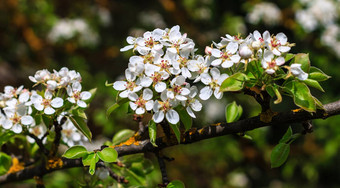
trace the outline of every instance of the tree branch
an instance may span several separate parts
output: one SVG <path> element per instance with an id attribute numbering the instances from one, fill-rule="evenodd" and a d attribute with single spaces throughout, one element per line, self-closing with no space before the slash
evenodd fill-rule
<path id="1" fill-rule="evenodd" d="M 227 135 L 238 133 L 242 133 L 248 131 L 262 127 L 271 126 L 275 127 L 286 124 L 303 122 L 308 120 L 317 119 L 325 119 L 332 116 L 340 114 L 340 100 L 324 105 L 325 110 L 317 110 L 314 114 L 300 109 L 279 113 L 273 117 L 271 122 L 267 123 L 261 121 L 259 116 L 249 118 L 232 123 L 221 123 L 209 125 L 200 129 L 196 129 L 194 128 L 186 132 L 181 135 L 181 144 L 188 144 L 211 138 Z M 5 183 L 23 180 L 30 179 L 37 175 L 43 175 L 58 170 L 76 167 L 82 167 L 82 163 L 80 159 L 63 159 L 63 166 L 59 168 L 46 169 L 45 166 L 40 165 L 26 168 L 24 170 L 14 173 L 0 176 L 0 185 Z M 114 147 L 118 153 L 119 157 L 126 155 L 138 153 L 152 152 L 166 148 L 171 146 L 178 145 L 175 135 L 172 134 L 170 139 L 165 139 L 166 136 L 157 138 L 156 143 L 159 146 L 155 149 L 149 139 L 134 142 L 130 145 L 125 145 Z"/>

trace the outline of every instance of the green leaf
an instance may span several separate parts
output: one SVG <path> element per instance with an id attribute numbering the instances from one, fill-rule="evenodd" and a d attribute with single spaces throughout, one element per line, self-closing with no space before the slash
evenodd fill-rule
<path id="1" fill-rule="evenodd" d="M 287 143 L 291 138 L 293 134 L 291 127 L 289 127 L 286 132 L 280 140 L 279 143 Z"/>
<path id="2" fill-rule="evenodd" d="M 3 175 L 7 173 L 11 166 L 12 161 L 10 156 L 2 152 L 0 152 L 0 175 Z"/>
<path id="3" fill-rule="evenodd" d="M 302 108 L 307 111 L 311 112 L 315 112 L 316 108 L 316 105 L 312 95 L 310 93 L 308 86 L 307 86 L 302 82 L 300 82 L 296 80 L 292 80 L 285 85 L 285 89 L 287 90 L 293 95 L 294 103 L 298 106 Z"/>
<path id="4" fill-rule="evenodd" d="M 66 158 L 72 159 L 76 159 L 81 157 L 85 157 L 83 156 L 87 155 L 87 151 L 85 147 L 78 145 L 76 146 L 74 146 L 65 151 L 65 152 L 62 156 Z"/>
<path id="5" fill-rule="evenodd" d="M 91 151 L 93 152 L 88 152 L 87 155 L 85 155 L 82 159 L 83 166 L 90 166 L 91 164 L 91 162 L 93 158 L 97 160 L 96 162 L 100 161 L 99 160 L 99 159 L 95 152 Z"/>
<path id="6" fill-rule="evenodd" d="M 185 186 L 183 182 L 179 180 L 176 180 L 172 181 L 168 184 L 166 188 L 185 188 Z"/>
<path id="7" fill-rule="evenodd" d="M 238 113 L 236 118 L 235 121 L 238 121 L 242 115 L 243 113 L 243 109 L 241 105 L 238 105 Z"/>
<path id="8" fill-rule="evenodd" d="M 285 143 L 278 143 L 280 144 L 276 145 L 272 151 L 271 156 L 271 168 L 275 168 L 280 166 L 287 160 L 290 150 L 290 145 Z"/>
<path id="9" fill-rule="evenodd" d="M 221 83 L 220 91 L 226 92 L 227 91 L 238 91 L 242 89 L 243 89 L 244 84 L 247 79 L 248 81 L 248 77 L 244 74 L 239 72 L 229 77 Z"/>
<path id="10" fill-rule="evenodd" d="M 156 123 L 152 120 L 150 120 L 148 124 L 149 134 L 150 142 L 151 142 L 153 146 L 158 147 L 156 144 L 156 137 L 157 131 L 157 127 Z"/>
<path id="11" fill-rule="evenodd" d="M 230 123 L 235 121 L 238 115 L 238 107 L 235 101 L 233 101 L 233 102 L 227 105 L 225 115 L 226 115 L 226 119 L 227 123 Z"/>
<path id="12" fill-rule="evenodd" d="M 313 98 L 318 108 L 321 109 L 325 110 L 324 106 L 323 105 L 317 98 L 313 96 Z"/>
<path id="13" fill-rule="evenodd" d="M 89 140 L 90 141 L 91 141 L 92 135 L 92 134 L 84 120 L 84 119 L 78 116 L 68 116 L 68 117 L 77 129 L 85 135 Z"/>
<path id="14" fill-rule="evenodd" d="M 301 68 L 304 72 L 309 73 L 310 69 L 310 65 L 309 54 L 301 53 L 299 53 L 295 55 L 294 61 L 291 61 L 294 63 L 301 64 Z"/>
<path id="15" fill-rule="evenodd" d="M 129 100 L 128 98 L 124 98 L 120 100 L 119 100 L 114 104 L 107 109 L 106 116 L 109 117 L 111 113 L 117 109 L 119 107 L 129 101 Z"/>
<path id="16" fill-rule="evenodd" d="M 126 141 L 127 140 L 136 133 L 135 132 L 135 131 L 128 129 L 125 129 L 121 130 L 115 134 L 112 140 L 112 145 L 116 145 Z"/>
<path id="17" fill-rule="evenodd" d="M 179 144 L 181 140 L 180 136 L 181 138 L 181 134 L 179 129 L 178 124 L 173 124 L 169 123 L 171 128 L 172 128 L 173 131 L 175 135 L 178 142 Z"/>
<path id="18" fill-rule="evenodd" d="M 313 87 L 323 92 L 324 92 L 323 88 L 321 86 L 318 81 L 310 79 L 307 79 L 303 81 L 305 83 L 309 86 Z"/>
<path id="19" fill-rule="evenodd" d="M 295 57 L 295 55 L 291 53 L 287 53 L 284 58 L 285 58 L 285 62 L 287 62 Z"/>
<path id="20" fill-rule="evenodd" d="M 105 148 L 101 151 L 97 152 L 98 157 L 103 161 L 106 162 L 111 163 L 117 161 L 118 154 L 116 150 L 112 148 L 108 147 Z"/>
<path id="21" fill-rule="evenodd" d="M 96 164 L 99 160 L 98 155 L 97 153 L 94 153 L 94 156 L 91 158 L 90 163 L 89 172 L 92 176 L 95 172 L 96 166 Z"/>
<path id="22" fill-rule="evenodd" d="M 75 116 L 82 117 L 80 118 L 87 119 L 86 112 L 85 114 L 84 109 L 77 108 L 77 109 L 72 110 L 72 112 L 71 113 Z"/>
<path id="23" fill-rule="evenodd" d="M 177 110 L 180 117 L 180 119 L 184 126 L 186 131 L 190 129 L 192 126 L 192 118 L 187 112 L 185 108 L 178 108 Z"/>
<path id="24" fill-rule="evenodd" d="M 320 81 L 324 81 L 330 79 L 328 78 L 332 78 L 326 74 L 321 70 L 317 68 L 312 66 L 311 68 L 310 66 L 310 70 L 308 78 L 313 80 Z"/>

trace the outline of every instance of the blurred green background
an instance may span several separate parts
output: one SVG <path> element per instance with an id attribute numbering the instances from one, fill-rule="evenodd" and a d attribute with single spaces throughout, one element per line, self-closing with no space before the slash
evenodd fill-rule
<path id="1" fill-rule="evenodd" d="M 268 30 L 272 35 L 283 31 L 288 37 L 289 42 L 297 44 L 292 50 L 293 53 L 309 53 L 312 64 L 333 77 L 322 85 L 326 92 L 312 91 L 324 104 L 340 99 L 340 75 L 340 31 L 339 24 L 340 6 L 337 0 L 280 0 L 273 2 L 257 0 L 246 1 L 208 0 L 164 0 L 148 1 L 116 0 L 78 0 L 74 1 L 62 0 L 0 0 L 0 89 L 7 85 L 19 86 L 23 84 L 29 89 L 32 85 L 27 78 L 39 69 L 58 70 L 64 66 L 79 71 L 83 78 L 84 89 L 88 90 L 95 87 L 98 89 L 96 96 L 87 112 L 90 118 L 88 124 L 96 140 L 101 144 L 106 140 L 110 140 L 117 131 L 124 128 L 137 129 L 137 123 L 122 111 L 118 111 L 107 119 L 105 115 L 106 109 L 114 103 L 113 88 L 104 86 L 106 81 L 113 82 L 120 77 L 126 68 L 131 52 L 120 53 L 119 49 L 125 46 L 127 36 L 141 36 L 145 31 L 177 25 L 181 25 L 181 32 L 188 33 L 188 37 L 194 40 L 199 53 L 203 53 L 205 46 L 209 46 L 213 40 L 217 42 L 227 33 L 234 35 L 240 33 L 245 37 L 255 30 L 263 31 Z M 303 137 L 293 144 L 288 160 L 281 168 L 270 169 L 270 152 L 289 126 L 280 128 L 262 128 L 248 133 L 254 140 L 250 140 L 237 136 L 226 136 L 188 145 L 169 148 L 163 152 L 176 160 L 167 164 L 169 179 L 181 179 L 189 188 L 254 187 L 340 187 L 340 116 L 327 119 L 314 121 L 314 132 Z M 224 113 L 225 105 L 235 100 L 244 107 L 243 119 L 259 114 L 260 110 L 254 99 L 241 94 L 235 95 L 225 95 L 223 102 L 211 100 L 204 104 L 204 108 L 194 123 L 197 128 L 214 122 L 225 121 Z M 45 181 L 47 187 L 62 187 L 66 185 L 78 187 L 76 179 L 86 172 L 80 169 L 73 169 L 63 172 L 59 171 L 48 176 Z M 294 108 L 292 101 L 285 97 L 281 105 L 273 105 L 274 111 L 282 111 Z M 148 178 L 148 186 L 155 186 L 161 182 L 160 174 L 157 168 Z M 295 133 L 302 130 L 301 125 L 292 125 Z M 154 156 L 147 154 L 146 156 L 157 164 Z"/>

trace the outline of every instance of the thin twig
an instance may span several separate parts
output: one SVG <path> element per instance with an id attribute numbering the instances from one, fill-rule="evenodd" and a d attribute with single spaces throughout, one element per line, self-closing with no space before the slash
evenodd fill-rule
<path id="1" fill-rule="evenodd" d="M 35 135 L 31 133 L 29 133 L 28 136 L 35 140 L 35 141 L 39 147 L 39 150 L 45 154 L 46 156 L 50 153 L 49 152 L 45 147 L 42 142 L 43 139 L 40 139 Z"/>
<path id="2" fill-rule="evenodd" d="M 158 186 L 162 187 L 166 187 L 168 185 L 169 181 L 167 176 L 166 165 L 164 159 L 163 155 L 162 157 L 159 151 L 156 151 L 155 154 L 158 160 L 159 165 L 162 176 L 162 184 Z"/>

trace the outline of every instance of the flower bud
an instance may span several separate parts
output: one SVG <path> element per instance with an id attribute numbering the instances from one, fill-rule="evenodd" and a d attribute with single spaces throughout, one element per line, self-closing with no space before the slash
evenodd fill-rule
<path id="1" fill-rule="evenodd" d="M 239 55 L 240 55 L 242 59 L 246 59 L 250 58 L 252 54 L 252 50 L 246 45 L 241 45 L 239 49 Z"/>
<path id="2" fill-rule="evenodd" d="M 206 46 L 205 51 L 205 52 L 207 55 L 211 55 L 212 48 L 208 46 Z"/>

